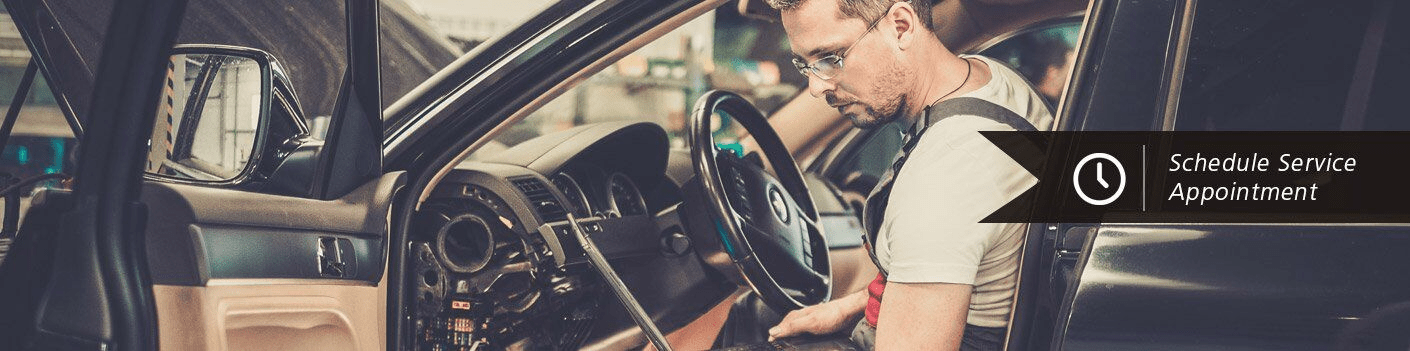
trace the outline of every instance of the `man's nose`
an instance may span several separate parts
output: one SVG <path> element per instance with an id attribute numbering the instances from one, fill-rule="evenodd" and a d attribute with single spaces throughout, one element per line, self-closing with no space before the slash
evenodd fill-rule
<path id="1" fill-rule="evenodd" d="M 826 92 L 835 90 L 836 85 L 830 81 L 821 79 L 814 74 L 808 74 L 808 90 L 811 96 L 822 99 L 826 94 Z"/>

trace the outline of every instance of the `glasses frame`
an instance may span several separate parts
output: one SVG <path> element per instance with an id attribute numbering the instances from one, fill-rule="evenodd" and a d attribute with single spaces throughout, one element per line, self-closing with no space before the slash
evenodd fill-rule
<path id="1" fill-rule="evenodd" d="M 885 14 L 871 22 L 866 31 L 862 34 L 851 44 L 839 54 L 830 54 L 806 64 L 797 58 L 791 59 L 794 65 L 802 75 L 807 76 L 811 73 L 814 76 L 825 81 L 830 81 L 835 78 L 840 74 L 841 70 L 845 68 L 844 63 L 845 56 L 863 39 L 872 32 L 885 16 Z M 825 73 L 823 69 L 817 66 L 824 61 L 833 61 L 832 64 L 837 68 L 830 70 L 832 73 Z"/>

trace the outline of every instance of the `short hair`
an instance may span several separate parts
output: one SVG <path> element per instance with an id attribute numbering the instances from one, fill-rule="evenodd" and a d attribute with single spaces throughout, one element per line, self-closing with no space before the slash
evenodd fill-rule
<path id="1" fill-rule="evenodd" d="M 867 22 L 874 21 L 884 16 L 897 0 L 832 0 L 838 2 L 839 12 L 843 15 L 842 19 L 851 18 L 859 18 Z M 925 29 L 934 32 L 931 10 L 932 5 L 931 0 L 900 0 L 910 3 L 915 10 L 918 18 Z M 811 0 L 764 0 L 769 6 L 781 12 L 792 10 L 801 4 Z"/>

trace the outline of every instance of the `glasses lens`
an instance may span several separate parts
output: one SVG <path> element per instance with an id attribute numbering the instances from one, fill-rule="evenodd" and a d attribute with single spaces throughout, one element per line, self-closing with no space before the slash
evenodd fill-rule
<path id="1" fill-rule="evenodd" d="M 800 74 L 807 76 L 808 74 L 809 66 L 797 59 L 793 59 L 792 62 L 793 64 Z"/>
<path id="2" fill-rule="evenodd" d="M 827 56 L 814 63 L 813 66 L 820 78 L 825 79 L 832 79 L 839 73 L 842 67 L 842 58 L 837 56 Z"/>

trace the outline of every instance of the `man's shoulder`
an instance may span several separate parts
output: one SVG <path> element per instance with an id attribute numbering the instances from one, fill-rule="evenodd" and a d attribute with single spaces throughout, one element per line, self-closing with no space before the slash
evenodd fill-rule
<path id="1" fill-rule="evenodd" d="M 961 96 L 981 99 L 1002 107 L 1029 121 L 1039 131 L 1049 130 L 1054 119 L 1051 106 L 1043 99 L 1028 80 L 1016 70 L 1000 60 L 978 55 L 965 55 L 964 57 L 977 59 L 986 64 L 990 71 L 990 80 L 984 87 Z"/>
<path id="2" fill-rule="evenodd" d="M 1012 131 L 1017 129 L 990 117 L 971 114 L 959 114 L 943 119 L 931 125 L 921 137 L 912 153 L 913 158 L 945 149 L 974 151 L 985 146 L 994 146 L 979 132 L 988 131 Z"/>

